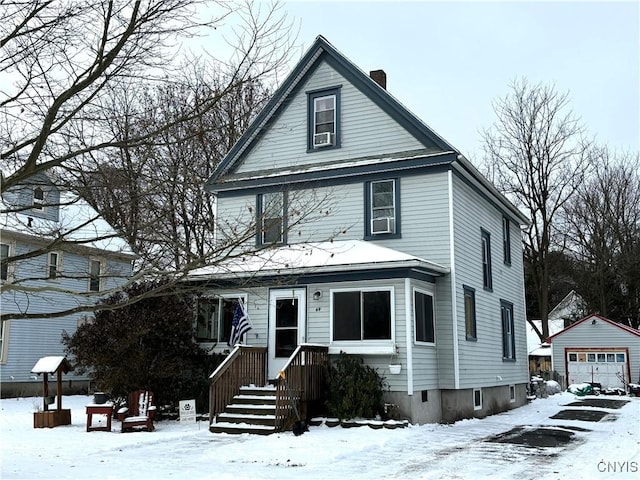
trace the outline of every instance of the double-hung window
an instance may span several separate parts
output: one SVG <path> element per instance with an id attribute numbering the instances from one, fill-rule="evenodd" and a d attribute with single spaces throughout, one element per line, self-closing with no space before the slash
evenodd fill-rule
<path id="1" fill-rule="evenodd" d="M 0 246 L 0 281 L 9 281 L 9 265 L 8 260 L 10 253 L 10 245 L 3 242 Z"/>
<path id="2" fill-rule="evenodd" d="M 483 287 L 488 290 L 492 290 L 492 277 L 491 256 L 491 252 L 490 233 L 482 229 L 481 232 L 482 263 L 483 281 Z"/>
<path id="3" fill-rule="evenodd" d="M 365 237 L 370 239 L 382 236 L 398 236 L 400 232 L 399 211 L 399 179 L 386 179 L 365 182 L 365 205 L 366 233 Z"/>
<path id="4" fill-rule="evenodd" d="M 0 364 L 5 364 L 7 359 L 7 339 L 8 333 L 8 329 L 10 322 L 8 321 L 0 321 Z"/>
<path id="5" fill-rule="evenodd" d="M 418 290 L 414 290 L 415 340 L 418 342 L 435 343 L 434 303 L 432 294 Z"/>
<path id="6" fill-rule="evenodd" d="M 338 290 L 332 291 L 332 342 L 367 342 L 374 343 L 378 341 L 385 343 L 392 340 L 393 309 L 393 288 L 373 288 L 350 290 Z"/>
<path id="7" fill-rule="evenodd" d="M 309 121 L 308 124 L 308 151 L 317 151 L 333 147 L 340 147 L 340 141 L 339 115 L 340 109 L 340 86 L 335 88 L 319 90 L 320 91 L 307 92 L 308 98 Z"/>
<path id="8" fill-rule="evenodd" d="M 45 198 L 44 190 L 40 187 L 35 187 L 33 190 L 33 194 L 32 209 L 41 211 L 44 210 L 44 206 Z"/>
<path id="9" fill-rule="evenodd" d="M 513 305 L 512 303 L 501 300 L 502 337 L 503 349 L 503 360 L 516 360 L 515 351 L 514 319 L 513 314 Z"/>
<path id="10" fill-rule="evenodd" d="M 103 264 L 101 260 L 97 259 L 89 259 L 89 283 L 88 287 L 90 292 L 99 292 L 102 288 L 101 281 L 103 273 L 102 268 Z"/>
<path id="11" fill-rule="evenodd" d="M 503 237 L 503 253 L 504 263 L 507 265 L 511 265 L 511 248 L 510 241 L 511 243 L 510 234 L 510 222 L 507 217 L 503 217 L 502 223 Z"/>
<path id="12" fill-rule="evenodd" d="M 476 312 L 475 299 L 475 289 L 465 286 L 464 287 L 464 302 L 465 324 L 466 340 L 477 340 Z"/>
<path id="13" fill-rule="evenodd" d="M 258 214 L 258 236 L 257 240 L 259 245 L 278 244 L 286 242 L 286 220 L 285 216 L 286 206 L 286 195 L 281 191 L 275 192 L 266 193 L 258 195 L 258 204 L 257 208 Z"/>
<path id="14" fill-rule="evenodd" d="M 62 254 L 59 252 L 49 252 L 47 258 L 47 279 L 57 279 L 60 275 L 61 271 L 62 259 Z"/>

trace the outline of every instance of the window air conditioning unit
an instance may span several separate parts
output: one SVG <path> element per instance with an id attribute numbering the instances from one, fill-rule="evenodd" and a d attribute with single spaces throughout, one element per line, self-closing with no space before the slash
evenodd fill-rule
<path id="1" fill-rule="evenodd" d="M 313 139 L 313 143 L 314 147 L 318 147 L 333 146 L 333 134 L 330 132 L 322 132 L 324 133 L 315 134 Z"/>
<path id="2" fill-rule="evenodd" d="M 393 233 L 393 223 L 394 219 L 389 217 L 383 217 L 381 218 L 372 219 L 372 234 Z"/>

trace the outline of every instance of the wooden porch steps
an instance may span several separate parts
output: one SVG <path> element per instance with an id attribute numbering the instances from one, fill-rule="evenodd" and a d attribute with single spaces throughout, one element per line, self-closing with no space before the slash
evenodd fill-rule
<path id="1" fill-rule="evenodd" d="M 275 421 L 276 415 L 276 386 L 269 385 L 264 387 L 246 386 L 240 388 L 240 393 L 234 397 L 230 404 L 226 406 L 225 411 L 217 415 L 214 422 L 210 424 L 209 430 L 213 433 L 224 433 L 237 434 L 248 433 L 264 435 L 274 433 L 276 429 Z"/>

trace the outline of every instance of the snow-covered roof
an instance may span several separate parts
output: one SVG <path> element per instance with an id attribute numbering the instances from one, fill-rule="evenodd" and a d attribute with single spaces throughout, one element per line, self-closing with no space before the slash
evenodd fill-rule
<path id="1" fill-rule="evenodd" d="M 19 205 L 13 205 L 7 202 L 5 198 L 0 198 L 0 228 L 4 235 L 12 231 L 15 236 L 22 236 L 44 241 L 62 238 L 77 245 L 102 251 L 134 256 L 129 246 L 122 238 L 118 237 L 115 231 L 86 201 L 79 199 L 71 193 L 61 193 L 59 206 L 49 208 L 59 208 L 58 220 L 54 220 L 30 214 L 30 210 L 20 210 Z"/>
<path id="2" fill-rule="evenodd" d="M 529 352 L 529 356 L 533 354 L 531 352 L 537 349 L 541 346 L 541 342 L 539 337 L 531 325 L 527 321 L 526 330 L 527 348 Z M 548 326 L 549 330 L 549 335 L 552 335 L 560 331 L 564 328 L 564 319 L 560 318 L 549 318 Z M 541 320 L 532 320 L 538 329 L 542 330 Z"/>
<path id="3" fill-rule="evenodd" d="M 551 347 L 549 344 L 542 344 L 541 346 L 529 352 L 529 356 L 534 356 L 538 357 L 551 356 L 552 352 Z"/>
<path id="4" fill-rule="evenodd" d="M 627 325 L 615 322 L 607 318 L 600 315 L 595 314 L 591 314 L 572 324 L 558 332 L 557 332 L 549 337 L 548 341 L 552 342 L 554 338 L 563 335 L 568 331 L 572 330 L 580 325 L 584 323 L 588 323 L 593 322 L 595 323 L 599 321 L 624 331 L 640 338 L 640 331 Z"/>
<path id="5" fill-rule="evenodd" d="M 36 374 L 47 373 L 55 373 L 58 369 L 62 367 L 62 371 L 65 373 L 70 370 L 70 365 L 67 360 L 65 356 L 49 356 L 40 358 L 33 368 L 31 372 Z"/>
<path id="6" fill-rule="evenodd" d="M 573 290 L 572 290 L 548 313 L 548 320 L 549 336 L 553 335 L 559 332 L 565 328 L 565 319 L 572 319 L 581 318 L 586 312 L 586 304 L 582 297 Z M 540 339 L 532 326 L 527 323 L 527 348 L 530 355 L 541 346 Z M 542 330 L 541 320 L 532 320 L 538 329 Z"/>
<path id="7" fill-rule="evenodd" d="M 414 267 L 426 270 L 435 275 L 443 275 L 449 272 L 449 268 L 444 266 L 418 257 L 362 240 L 341 240 L 343 241 L 294 244 L 264 249 L 224 261 L 215 265 L 194 270 L 189 277 L 192 280 L 230 276 L 264 276 L 278 274 L 296 274 L 305 273 L 340 272 L 378 268 Z"/>
<path id="8" fill-rule="evenodd" d="M 582 297 L 573 290 L 572 290 L 549 312 L 548 316 L 550 320 L 570 318 L 574 320 L 583 316 L 586 312 L 586 303 Z"/>

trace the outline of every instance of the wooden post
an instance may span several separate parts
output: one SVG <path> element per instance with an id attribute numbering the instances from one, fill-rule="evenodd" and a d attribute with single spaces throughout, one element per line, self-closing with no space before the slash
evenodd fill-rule
<path id="1" fill-rule="evenodd" d="M 62 388 L 62 373 L 61 369 L 58 369 L 57 374 L 57 396 L 56 394 L 57 399 L 56 403 L 57 409 L 58 411 L 62 409 L 62 394 L 61 396 Z"/>
<path id="2" fill-rule="evenodd" d="M 43 411 L 48 411 L 48 405 L 47 401 L 48 393 L 48 373 L 44 372 L 46 373 L 43 373 Z"/>

